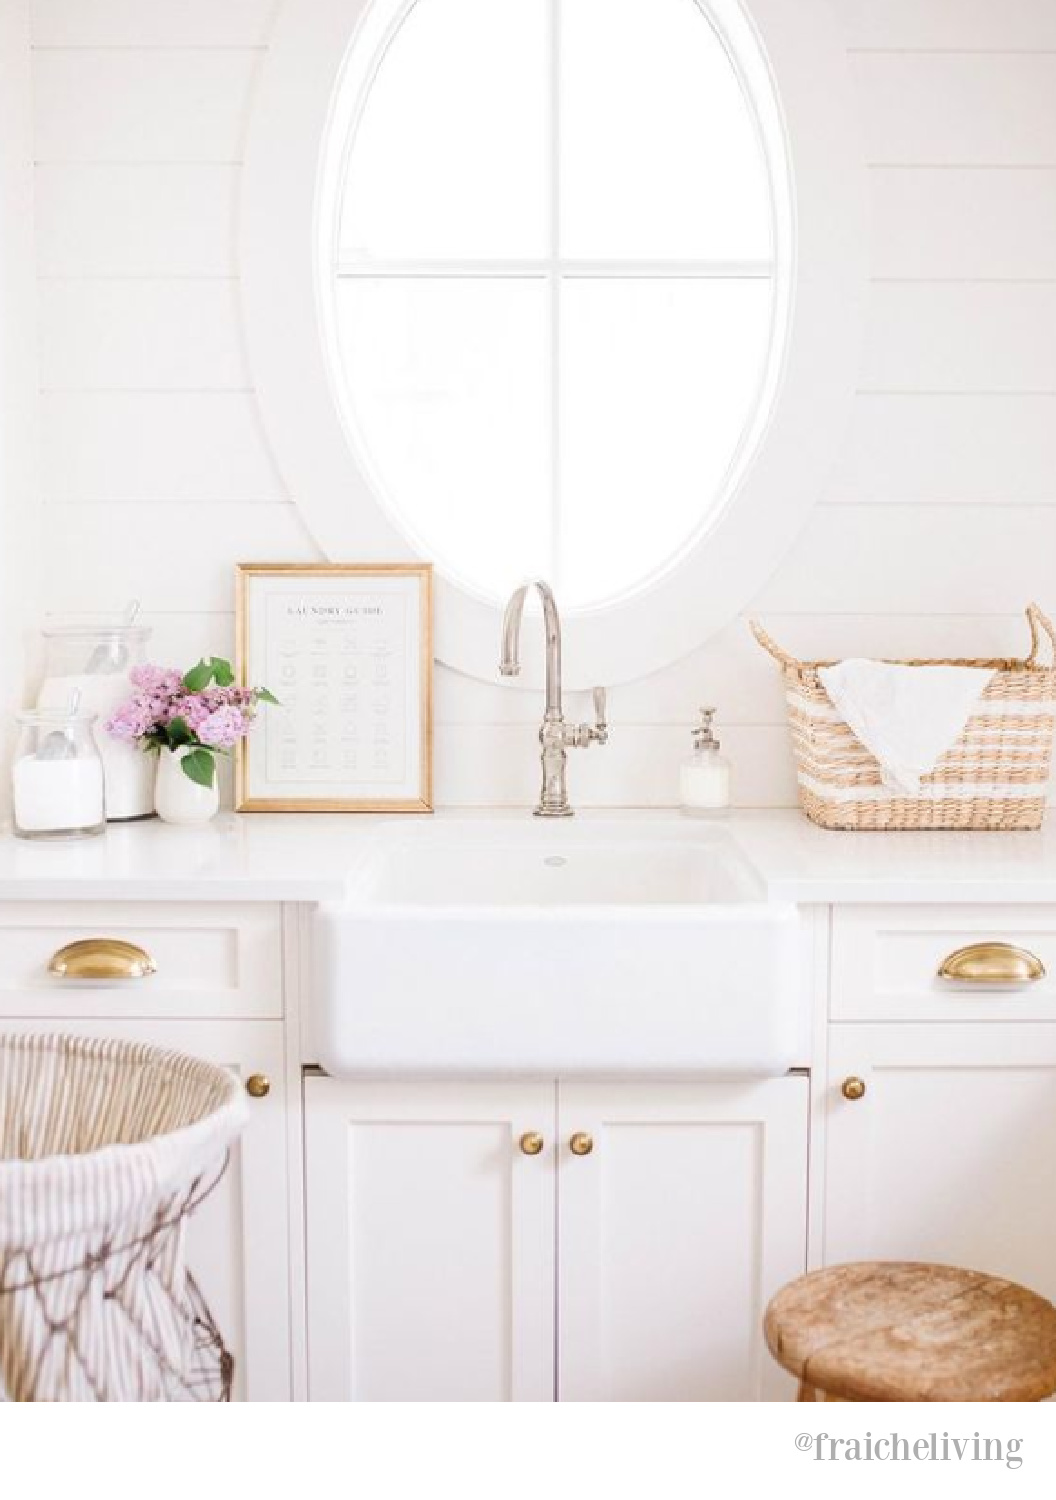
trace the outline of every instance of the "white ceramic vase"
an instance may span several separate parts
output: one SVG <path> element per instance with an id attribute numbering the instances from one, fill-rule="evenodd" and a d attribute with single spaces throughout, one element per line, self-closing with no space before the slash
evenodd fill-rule
<path id="1" fill-rule="evenodd" d="M 158 815 L 164 822 L 187 826 L 201 825 L 211 820 L 219 810 L 218 779 L 215 774 L 212 787 L 204 787 L 191 780 L 183 771 L 180 760 L 194 747 L 185 747 L 175 751 L 160 749 L 155 792 L 155 807 Z"/>

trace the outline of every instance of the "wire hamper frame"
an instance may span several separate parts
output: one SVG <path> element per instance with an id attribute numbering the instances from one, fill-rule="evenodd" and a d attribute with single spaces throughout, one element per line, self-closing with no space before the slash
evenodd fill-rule
<path id="1" fill-rule="evenodd" d="M 189 1217 L 219 1183 L 246 1116 L 246 1105 L 234 1075 L 212 1064 L 147 1044 L 36 1034 L 0 1037 L 0 1401 L 229 1401 L 235 1363 L 185 1260 Z"/>

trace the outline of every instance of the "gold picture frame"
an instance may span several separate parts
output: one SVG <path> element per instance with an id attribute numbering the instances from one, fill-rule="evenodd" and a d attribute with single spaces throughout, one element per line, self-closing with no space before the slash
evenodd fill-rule
<path id="1" fill-rule="evenodd" d="M 235 804 L 237 811 L 431 812 L 433 736 L 433 569 L 421 563 L 341 564 L 240 563 L 236 567 L 236 670 L 242 686 L 267 686 L 279 700 L 278 707 L 263 707 L 252 735 L 238 745 L 235 764 Z"/>

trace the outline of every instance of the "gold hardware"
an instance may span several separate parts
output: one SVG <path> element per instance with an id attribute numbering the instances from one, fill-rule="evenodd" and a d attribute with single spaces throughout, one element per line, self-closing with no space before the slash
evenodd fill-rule
<path id="1" fill-rule="evenodd" d="M 269 1078 L 262 1074 L 252 1074 L 246 1080 L 245 1089 L 252 1098 L 259 1099 L 266 1097 L 270 1092 L 271 1087 Z"/>
<path id="2" fill-rule="evenodd" d="M 860 1100 L 866 1094 L 866 1083 L 860 1078 L 853 1075 L 844 1080 L 841 1086 L 841 1092 L 844 1098 L 852 1102 Z"/>
<path id="3" fill-rule="evenodd" d="M 520 1151 L 527 1156 L 536 1156 L 542 1152 L 544 1145 L 543 1135 L 533 1131 L 522 1133 L 519 1140 Z"/>
<path id="4" fill-rule="evenodd" d="M 947 956 L 939 967 L 938 976 L 941 980 L 974 984 L 991 985 L 1032 983 L 1044 979 L 1046 972 L 1044 965 L 1038 957 L 1027 950 L 1002 942 L 983 942 L 961 948 Z"/>
<path id="5" fill-rule="evenodd" d="M 73 942 L 59 949 L 48 963 L 48 973 L 56 977 L 74 980 L 100 980 L 117 981 L 143 978 L 156 973 L 157 964 L 150 954 L 137 945 L 123 940 L 108 938 L 91 938 Z"/>
<path id="6" fill-rule="evenodd" d="M 569 1146 L 571 1153 L 580 1157 L 588 1155 L 592 1152 L 594 1144 L 592 1136 L 585 1132 L 576 1132 L 570 1137 Z"/>

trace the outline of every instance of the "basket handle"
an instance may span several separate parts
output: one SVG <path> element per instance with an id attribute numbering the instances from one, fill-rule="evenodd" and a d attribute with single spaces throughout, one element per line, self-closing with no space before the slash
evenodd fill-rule
<path id="1" fill-rule="evenodd" d="M 1026 615 L 1031 633 L 1031 650 L 1026 660 L 1028 665 L 1034 666 L 1037 662 L 1042 632 L 1047 638 L 1051 651 L 1052 662 L 1056 665 L 1056 629 L 1050 619 L 1034 601 L 1027 606 Z"/>
<path id="2" fill-rule="evenodd" d="M 803 666 L 800 661 L 778 645 L 757 620 L 750 620 L 749 625 L 752 632 L 759 645 L 775 660 L 782 666 L 799 670 Z"/>

